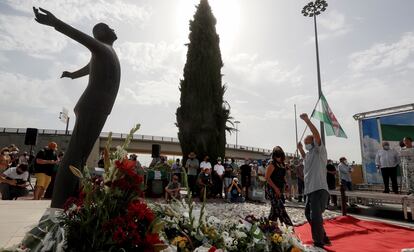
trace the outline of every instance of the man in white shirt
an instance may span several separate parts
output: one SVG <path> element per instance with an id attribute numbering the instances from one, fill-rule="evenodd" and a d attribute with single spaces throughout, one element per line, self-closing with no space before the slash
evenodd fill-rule
<path id="1" fill-rule="evenodd" d="M 328 203 L 329 196 L 328 187 L 326 176 L 327 172 L 326 166 L 327 162 L 327 151 L 321 140 L 320 134 L 314 124 L 312 123 L 307 114 L 301 114 L 300 117 L 307 125 L 313 134 L 306 136 L 304 140 L 305 149 L 309 152 L 305 153 L 302 143 L 298 142 L 298 148 L 304 161 L 304 193 L 307 197 L 305 209 L 305 215 L 311 227 L 312 238 L 314 243 L 314 246 L 322 248 L 331 245 L 330 239 L 328 237 L 323 226 L 323 217 L 322 215 L 325 210 Z"/>
<path id="2" fill-rule="evenodd" d="M 205 156 L 203 161 L 200 164 L 201 171 L 202 170 L 208 169 L 209 173 L 211 173 L 211 170 L 212 166 L 210 162 L 209 161 L 209 156 Z"/>
<path id="3" fill-rule="evenodd" d="M 222 166 L 222 161 L 220 157 L 217 159 L 217 163 L 214 167 L 213 182 L 214 180 L 214 195 L 217 196 L 218 194 L 219 198 L 222 198 L 223 196 L 222 192 L 223 188 L 223 178 L 224 172 L 225 170 L 223 164 Z"/>
<path id="4" fill-rule="evenodd" d="M 410 137 L 405 137 L 403 140 L 405 147 L 403 147 L 400 153 L 402 170 L 403 170 L 403 182 L 407 190 L 409 195 L 414 196 L 414 149 L 412 143 L 412 138 Z"/>
<path id="5" fill-rule="evenodd" d="M 395 150 L 390 148 L 389 142 L 385 141 L 382 144 L 383 148 L 377 152 L 375 161 L 378 171 L 380 168 L 383 179 L 384 185 L 384 193 L 390 193 L 389 184 L 389 179 L 391 179 L 392 185 L 392 189 L 394 193 L 398 194 L 397 172 L 397 168 L 400 163 L 400 158 L 399 153 Z"/>
<path id="6" fill-rule="evenodd" d="M 28 164 L 20 164 L 16 167 L 12 167 L 3 172 L 0 176 L 0 191 L 2 196 L 2 200 L 12 200 L 17 197 L 21 197 L 28 194 L 28 190 L 26 189 L 27 181 L 29 177 L 28 168 Z"/>

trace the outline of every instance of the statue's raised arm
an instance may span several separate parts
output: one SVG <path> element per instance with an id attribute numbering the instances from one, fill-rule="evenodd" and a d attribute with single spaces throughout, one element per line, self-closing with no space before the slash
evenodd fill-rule
<path id="1" fill-rule="evenodd" d="M 65 23 L 57 18 L 50 12 L 44 9 L 39 7 L 39 9 L 32 7 L 35 15 L 35 20 L 39 23 L 45 25 L 54 27 L 58 31 L 87 47 L 89 50 L 94 51 L 98 50 L 103 45 L 97 41 L 92 37 L 80 31 Z"/>

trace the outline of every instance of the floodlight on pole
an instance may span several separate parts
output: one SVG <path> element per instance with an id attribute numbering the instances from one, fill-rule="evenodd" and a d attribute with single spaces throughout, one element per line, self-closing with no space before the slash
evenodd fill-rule
<path id="1" fill-rule="evenodd" d="M 238 124 L 241 122 L 239 121 L 234 121 L 234 123 L 236 126 L 236 149 L 238 146 L 238 130 L 239 132 L 238 128 Z"/>
<path id="2" fill-rule="evenodd" d="M 313 17 L 314 21 L 315 42 L 316 48 L 317 71 L 318 83 L 318 100 L 322 96 L 321 79 L 320 71 L 319 54 L 318 41 L 316 16 L 321 14 L 321 13 L 325 11 L 328 5 L 326 1 L 324 0 L 315 0 L 317 1 L 310 2 L 306 5 L 304 6 L 302 10 L 302 14 L 306 17 Z M 321 138 L 324 145 L 325 145 L 325 139 L 324 124 L 321 120 L 320 124 L 320 128 Z"/>

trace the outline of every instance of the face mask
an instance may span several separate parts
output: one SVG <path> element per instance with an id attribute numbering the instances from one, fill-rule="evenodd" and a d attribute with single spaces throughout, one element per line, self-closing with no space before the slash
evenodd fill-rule
<path id="1" fill-rule="evenodd" d="M 305 147 L 305 149 L 309 151 L 314 147 L 313 144 L 306 144 Z"/>
<path id="2" fill-rule="evenodd" d="M 218 164 L 221 164 L 221 161 L 218 161 Z"/>
<path id="3" fill-rule="evenodd" d="M 347 165 L 349 164 L 348 161 L 344 161 L 344 164 Z"/>
<path id="4" fill-rule="evenodd" d="M 390 146 L 389 145 L 385 145 L 383 146 L 384 150 L 389 150 L 390 148 Z"/>
<path id="5" fill-rule="evenodd" d="M 4 152 L 3 155 L 9 155 L 9 152 Z"/>

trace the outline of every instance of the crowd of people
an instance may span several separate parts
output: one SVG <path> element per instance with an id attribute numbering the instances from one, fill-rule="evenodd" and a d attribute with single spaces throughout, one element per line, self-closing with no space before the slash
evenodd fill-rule
<path id="1" fill-rule="evenodd" d="M 21 152 L 17 146 L 13 144 L 0 150 L 0 192 L 3 200 L 11 200 L 28 195 L 29 191 L 26 189 L 30 185 L 30 174 L 34 172 L 36 179 L 36 183 L 34 187 L 33 198 L 35 200 L 39 200 L 43 198 L 51 198 L 53 193 L 54 181 L 57 171 L 59 163 L 63 156 L 64 152 L 58 152 L 57 144 L 55 142 L 51 142 L 46 146 L 37 153 L 37 154 L 25 152 L 26 151 Z"/>

